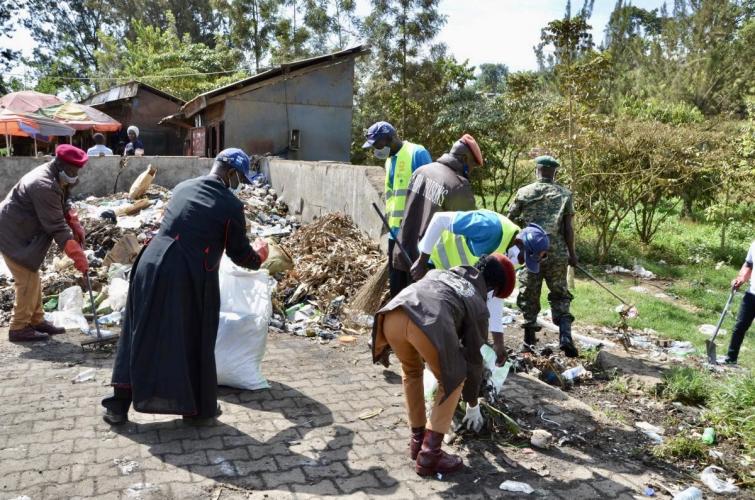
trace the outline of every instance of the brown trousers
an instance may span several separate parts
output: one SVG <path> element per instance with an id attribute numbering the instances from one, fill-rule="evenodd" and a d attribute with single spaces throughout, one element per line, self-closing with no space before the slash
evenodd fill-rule
<path id="1" fill-rule="evenodd" d="M 15 298 L 13 313 L 9 329 L 12 330 L 19 330 L 34 325 L 38 325 L 44 321 L 44 314 L 42 304 L 42 291 L 41 278 L 38 271 L 32 271 L 19 264 L 3 254 L 7 266 L 14 278 Z"/>
<path id="2" fill-rule="evenodd" d="M 451 425 L 455 409 L 460 399 L 463 383 L 456 387 L 444 401 L 440 403 L 445 395 L 445 388 L 439 383 L 430 417 L 430 421 L 427 425 L 423 380 L 423 374 L 425 363 L 438 381 L 441 381 L 441 371 L 436 349 L 424 333 L 411 319 L 403 309 L 399 308 L 386 314 L 384 318 L 382 331 L 386 341 L 401 362 L 403 374 L 402 378 L 409 421 L 412 428 L 425 427 L 439 433 L 447 433 Z"/>

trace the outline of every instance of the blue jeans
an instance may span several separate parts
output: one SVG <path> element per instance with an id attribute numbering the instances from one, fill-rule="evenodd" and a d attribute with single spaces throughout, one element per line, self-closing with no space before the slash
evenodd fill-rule
<path id="1" fill-rule="evenodd" d="M 755 296 L 749 292 L 746 292 L 742 301 L 728 350 L 727 356 L 730 361 L 736 361 L 745 335 L 755 318 Z"/>

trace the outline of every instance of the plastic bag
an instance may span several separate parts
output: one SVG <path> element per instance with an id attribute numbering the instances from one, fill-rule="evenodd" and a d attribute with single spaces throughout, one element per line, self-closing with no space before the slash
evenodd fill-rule
<path id="1" fill-rule="evenodd" d="M 115 312 L 123 310 L 126 304 L 129 286 L 128 282 L 120 278 L 113 278 L 108 287 L 108 298 L 105 302 L 106 306 Z"/>
<path id="2" fill-rule="evenodd" d="M 433 373 L 429 369 L 425 368 L 423 374 L 424 397 L 426 402 L 426 405 L 428 409 L 432 407 L 434 403 L 435 395 L 437 391 L 438 387 L 438 382 Z"/>
<path id="3" fill-rule="evenodd" d="M 132 185 L 129 191 L 129 198 L 132 200 L 136 200 L 142 197 L 153 181 L 158 170 L 150 164 L 145 171 L 138 176 Z"/>
<path id="4" fill-rule="evenodd" d="M 267 271 L 251 271 L 235 266 L 227 256 L 223 256 L 219 270 L 219 279 L 221 299 L 221 311 L 215 350 L 218 385 L 251 390 L 268 388 L 269 384 L 261 372 L 261 365 L 266 346 L 269 322 L 272 316 L 271 281 Z"/>
<path id="5" fill-rule="evenodd" d="M 503 366 L 499 367 L 496 364 L 497 355 L 491 347 L 487 345 L 483 345 L 480 350 L 483 360 L 483 364 L 490 373 L 489 382 L 497 395 L 502 392 L 502 387 L 509 373 L 511 367 L 511 363 L 508 360 Z"/>
<path id="6" fill-rule="evenodd" d="M 734 484 L 733 480 L 729 479 L 725 481 L 718 478 L 716 472 L 725 472 L 722 468 L 715 466 L 707 466 L 701 474 L 701 480 L 712 492 L 719 494 L 734 494 L 739 492 L 739 487 Z"/>
<path id="7" fill-rule="evenodd" d="M 128 233 L 116 242 L 116 243 L 104 258 L 102 264 L 106 267 L 116 264 L 125 265 L 129 265 L 133 263 L 141 250 L 141 246 L 138 241 L 135 235 Z"/>
<path id="8" fill-rule="evenodd" d="M 83 293 L 81 287 L 77 286 L 73 286 L 66 289 L 60 293 L 58 300 L 58 311 L 72 311 L 81 314 L 83 309 L 84 301 Z"/>
<path id="9" fill-rule="evenodd" d="M 264 240 L 268 243 L 269 255 L 266 261 L 262 264 L 262 268 L 267 269 L 272 274 L 274 274 L 287 271 L 294 268 L 293 260 L 290 254 L 287 250 L 270 239 Z"/>

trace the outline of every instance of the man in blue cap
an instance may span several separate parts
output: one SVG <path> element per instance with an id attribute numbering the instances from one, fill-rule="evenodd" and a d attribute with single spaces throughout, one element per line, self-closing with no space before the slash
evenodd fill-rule
<path id="1" fill-rule="evenodd" d="M 423 146 L 406 141 L 402 141 L 398 136 L 395 128 L 389 122 L 381 121 L 373 124 L 366 133 L 366 141 L 362 147 L 366 149 L 371 147 L 376 158 L 385 161 L 386 178 L 385 185 L 385 206 L 386 215 L 390 227 L 388 251 L 390 294 L 392 298 L 410 283 L 409 273 L 395 268 L 390 257 L 393 253 L 395 243 L 394 238 L 398 233 L 404 214 L 409 183 L 413 172 L 422 166 L 432 162 L 430 154 Z"/>
<path id="2" fill-rule="evenodd" d="M 123 324 L 111 382 L 115 393 L 101 402 L 106 409 L 104 420 L 112 425 L 125 424 L 131 404 L 137 412 L 181 415 L 189 424 L 209 424 L 219 413 L 217 398 L 217 379 L 214 353 L 220 308 L 218 270 L 224 251 L 236 265 L 257 270 L 268 255 L 267 243 L 258 239 L 252 245 L 247 237 L 244 205 L 234 194 L 243 184 L 251 181 L 249 157 L 240 149 L 231 148 L 222 151 L 216 158 L 209 175 L 182 182 L 175 188 L 166 208 L 159 233 L 142 251 L 133 266 Z"/>
<path id="3" fill-rule="evenodd" d="M 536 335 L 540 328 L 537 324 L 543 279 L 549 288 L 548 300 L 551 308 L 552 321 L 559 329 L 559 340 L 560 348 L 567 357 L 578 357 L 578 352 L 572 340 L 571 328 L 574 318 L 570 311 L 570 303 L 573 297 L 568 289 L 566 276 L 568 265 L 576 266 L 577 262 L 573 225 L 574 209 L 572 194 L 568 189 L 555 182 L 556 172 L 560 165 L 556 159 L 546 155 L 535 158 L 537 181 L 519 189 L 509 209 L 509 218 L 519 225 L 536 224 L 545 230 L 550 240 L 549 256 L 537 272 L 526 268 L 519 276 L 520 285 L 517 303 L 524 316 L 524 351 L 532 351 L 537 340 Z"/>
<path id="4" fill-rule="evenodd" d="M 522 229 L 506 217 L 491 210 L 479 209 L 480 210 L 435 213 L 418 245 L 420 255 L 411 268 L 411 275 L 416 282 L 424 276 L 430 263 L 437 269 L 449 269 L 453 267 L 474 265 L 482 255 L 499 253 L 507 256 L 518 269 L 524 265 L 533 273 L 539 272 L 541 262 L 547 258 L 549 247 L 549 238 L 544 229 L 533 223 Z M 499 365 L 505 361 L 506 355 L 503 339 L 503 300 L 488 296 L 489 325 Z"/>

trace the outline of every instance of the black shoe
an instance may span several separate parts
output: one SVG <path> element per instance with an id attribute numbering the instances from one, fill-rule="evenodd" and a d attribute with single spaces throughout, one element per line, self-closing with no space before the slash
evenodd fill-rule
<path id="1" fill-rule="evenodd" d="M 574 345 L 570 339 L 569 341 L 560 343 L 560 348 L 564 353 L 566 357 L 571 358 L 577 358 L 579 355 L 577 348 Z"/>
<path id="2" fill-rule="evenodd" d="M 534 348 L 537 343 L 537 339 L 536 335 L 537 331 L 536 329 L 525 328 L 524 333 L 524 339 L 522 347 L 520 349 L 520 353 L 534 353 Z"/>
<path id="3" fill-rule="evenodd" d="M 723 364 L 730 365 L 737 365 L 737 361 L 736 359 L 732 359 L 727 356 L 723 361 Z"/>
<path id="4" fill-rule="evenodd" d="M 103 420 L 107 423 L 113 426 L 119 426 L 124 424 L 128 422 L 127 414 L 119 414 L 112 411 L 107 408 L 103 416 Z"/>

